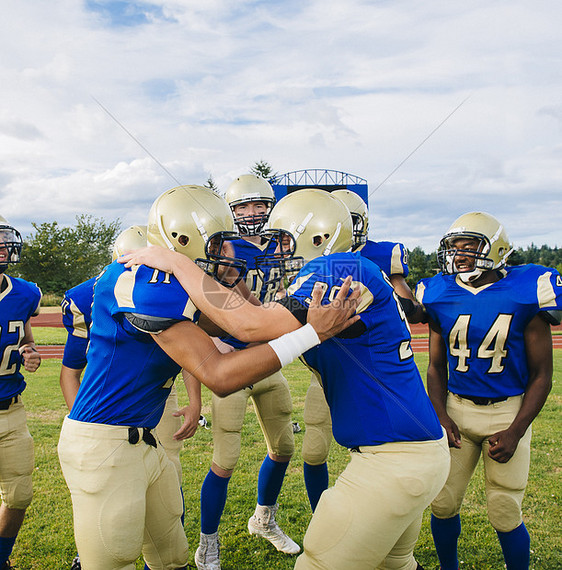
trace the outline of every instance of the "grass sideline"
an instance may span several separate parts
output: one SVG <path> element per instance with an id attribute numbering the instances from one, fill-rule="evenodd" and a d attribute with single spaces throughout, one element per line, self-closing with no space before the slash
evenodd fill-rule
<path id="1" fill-rule="evenodd" d="M 36 466 L 34 476 L 35 495 L 11 557 L 12 562 L 18 570 L 56 570 L 68 568 L 75 554 L 70 497 L 60 470 L 56 450 L 60 428 L 66 409 L 58 384 L 60 360 L 44 360 L 38 372 L 27 377 L 28 385 L 24 395 L 30 429 L 35 441 Z M 562 459 L 558 450 L 561 429 L 560 418 L 562 407 L 562 350 L 555 350 L 555 376 L 554 387 L 546 405 L 534 424 L 531 472 L 524 505 L 524 519 L 531 534 L 531 567 L 537 570 L 554 570 L 562 567 L 561 498 L 560 473 L 562 469 Z M 288 569 L 293 567 L 295 558 L 279 553 L 265 540 L 247 535 L 246 524 L 255 507 L 257 474 L 266 450 L 255 414 L 249 405 L 244 427 L 241 458 L 229 486 L 229 496 L 221 524 L 222 566 L 224 570 Z M 463 530 L 459 547 L 461 568 L 479 570 L 504 568 L 499 544 L 485 514 L 482 471 L 480 466 L 468 490 L 462 512 Z M 199 532 L 199 490 L 210 465 L 212 450 L 211 431 L 200 428 L 194 438 L 186 442 L 182 451 L 183 483 L 186 506 L 186 531 L 190 545 L 190 561 L 192 565 Z M 303 432 L 295 434 L 296 450 L 281 493 L 278 519 L 283 529 L 300 544 L 311 516 L 302 477 L 301 451 Z M 297 361 L 283 370 L 289 381 L 294 402 L 293 420 L 303 426 L 303 406 L 310 373 Z M 426 512 L 416 551 L 417 560 L 428 570 L 436 568 L 438 564 L 432 541 Z M 329 463 L 331 484 L 347 464 L 348 451 L 333 443 Z M 203 389 L 203 412 L 210 421 L 210 393 Z M 427 364 L 427 354 L 421 353 L 415 355 L 423 375 Z M 180 382 L 178 389 L 180 400 L 186 401 L 185 390 Z M 136 567 L 141 570 L 144 564 L 139 560 Z"/>

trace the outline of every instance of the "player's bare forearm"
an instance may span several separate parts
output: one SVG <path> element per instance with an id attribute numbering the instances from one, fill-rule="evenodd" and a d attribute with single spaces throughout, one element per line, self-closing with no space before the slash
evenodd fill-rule
<path id="1" fill-rule="evenodd" d="M 219 396 L 225 396 L 257 382 L 282 368 L 280 362 L 275 352 L 268 344 L 260 345 L 244 350 L 221 354 L 209 336 L 191 322 L 181 322 L 153 337 L 162 349 L 175 361 L 198 380 Z"/>
<path id="2" fill-rule="evenodd" d="M 418 302 L 409 286 L 408 285 L 403 275 L 397 274 L 392 274 L 389 279 L 396 293 L 399 297 L 402 305 L 405 311 L 408 322 L 413 324 L 425 321 L 425 312 L 423 306 Z"/>
<path id="3" fill-rule="evenodd" d="M 530 321 L 525 330 L 525 343 L 529 373 L 529 380 L 524 395 L 521 407 L 509 428 L 494 434 L 489 438 L 490 447 L 489 456 L 499 462 L 508 462 L 515 452 L 519 441 L 523 436 L 544 405 L 552 386 L 553 361 L 552 348 L 552 342 L 550 326 L 537 315 Z"/>
<path id="4" fill-rule="evenodd" d="M 427 384 L 428 394 L 436 412 L 440 422 L 447 434 L 449 447 L 461 448 L 461 442 L 460 433 L 456 424 L 449 416 L 446 408 L 448 389 L 448 374 L 446 354 L 446 347 L 442 336 L 434 329 L 430 329 L 430 355 L 427 376 Z"/>
<path id="5" fill-rule="evenodd" d="M 72 369 L 62 364 L 60 375 L 60 385 L 62 393 L 69 411 L 71 410 L 79 388 L 82 369 Z"/>
<path id="6" fill-rule="evenodd" d="M 189 405 L 182 408 L 173 414 L 175 417 L 183 416 L 184 420 L 182 426 L 173 436 L 175 440 L 184 440 L 191 437 L 196 433 L 201 412 L 201 383 L 191 374 L 184 369 L 182 372 L 183 379 L 187 392 L 189 401 Z"/>

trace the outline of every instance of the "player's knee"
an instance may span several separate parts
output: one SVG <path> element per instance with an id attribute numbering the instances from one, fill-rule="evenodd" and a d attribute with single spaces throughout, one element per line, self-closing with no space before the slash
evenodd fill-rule
<path id="1" fill-rule="evenodd" d="M 328 458 L 331 441 L 331 431 L 327 432 L 314 426 L 307 426 L 306 429 L 303 441 L 302 454 L 303 460 L 310 465 L 319 465 L 326 462 Z"/>
<path id="2" fill-rule="evenodd" d="M 522 521 L 520 503 L 516 497 L 504 491 L 495 490 L 489 493 L 488 498 L 488 517 L 493 528 L 500 532 L 509 532 L 518 527 Z"/>
<path id="3" fill-rule="evenodd" d="M 2 504 L 9 508 L 14 509 L 25 510 L 30 505 L 33 496 L 32 481 L 31 475 L 24 475 L 12 480 L 9 485 L 4 486 L 2 494 Z"/>
<path id="4" fill-rule="evenodd" d="M 234 469 L 240 456 L 241 446 L 241 436 L 240 432 L 232 432 L 228 433 L 222 432 L 220 438 L 214 437 L 213 458 L 213 462 L 222 469 L 229 471 Z"/>
<path id="5" fill-rule="evenodd" d="M 274 447 L 271 451 L 274 455 L 285 457 L 289 457 L 293 455 L 295 450 L 294 436 L 292 426 L 293 425 L 289 423 L 288 427 L 282 431 Z"/>
<path id="6" fill-rule="evenodd" d="M 445 486 L 431 503 L 431 511 L 434 516 L 440 519 L 446 519 L 451 518 L 459 514 L 461 508 L 463 496 L 459 497 L 454 495 L 451 491 L 451 489 Z"/>

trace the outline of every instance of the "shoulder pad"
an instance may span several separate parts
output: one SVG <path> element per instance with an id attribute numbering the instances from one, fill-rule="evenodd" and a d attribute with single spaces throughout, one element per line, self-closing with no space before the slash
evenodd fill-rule
<path id="1" fill-rule="evenodd" d="M 137 329 L 142 332 L 153 334 L 158 334 L 169 328 L 173 325 L 182 321 L 178 319 L 173 319 L 133 313 L 125 313 L 125 317 L 130 324 Z"/>

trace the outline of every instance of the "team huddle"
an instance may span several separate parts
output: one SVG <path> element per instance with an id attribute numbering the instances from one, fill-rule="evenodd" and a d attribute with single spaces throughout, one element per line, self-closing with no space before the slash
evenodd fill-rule
<path id="1" fill-rule="evenodd" d="M 212 391 L 213 454 L 200 493 L 200 540 L 193 556 L 198 570 L 221 570 L 219 527 L 227 499 L 229 482 L 241 453 L 241 436 L 248 399 L 252 402 L 268 449 L 258 474 L 256 507 L 248 522 L 248 532 L 268 540 L 279 551 L 296 557 L 295 569 L 421 569 L 413 554 L 426 508 L 431 507 L 431 529 L 441 569 L 457 570 L 462 499 L 479 459 L 483 460 L 489 521 L 496 531 L 508 570 L 529 569 L 530 538 L 520 512 L 530 465 L 531 423 L 543 407 L 552 385 L 553 361 L 550 325 L 559 324 L 562 314 L 562 279 L 557 270 L 536 265 L 506 266 L 512 249 L 503 226 L 491 215 L 475 211 L 457 218 L 441 239 L 438 253 L 439 273 L 418 283 L 414 295 L 407 284 L 407 251 L 401 243 L 369 241 L 367 205 L 350 190 L 300 189 L 276 202 L 270 183 L 250 173 L 236 178 L 223 197 L 202 186 L 180 186 L 164 192 L 153 203 L 145 224 L 127 228 L 114 242 L 113 261 L 98 275 L 66 292 L 62 305 L 64 325 L 68 332 L 59 381 L 69 412 L 62 425 L 58 449 L 61 468 L 71 495 L 77 553 L 72 570 L 132 569 L 141 554 L 148 570 L 181 569 L 191 565 L 183 515 L 181 454 L 182 442 L 196 433 L 201 415 L 201 384 Z M 39 311 L 41 293 L 36 285 L 4 273 L 21 258 L 22 235 L 0 216 L 0 568 L 10 568 L 9 557 L 32 496 L 33 446 L 21 397 L 25 384 L 22 369 L 32 373 L 40 366 L 29 319 Z M 278 499 L 295 446 L 290 386 L 281 369 L 299 357 L 312 374 L 304 406 L 303 475 L 313 515 L 301 547 L 277 524 Z M 430 342 L 426 388 L 413 358 L 409 323 L 429 322 Z M 329 488 L 327 460 L 332 438 L 350 451 L 350 461 Z M 190 404 L 180 409 L 174 383 L 181 373 Z"/>

